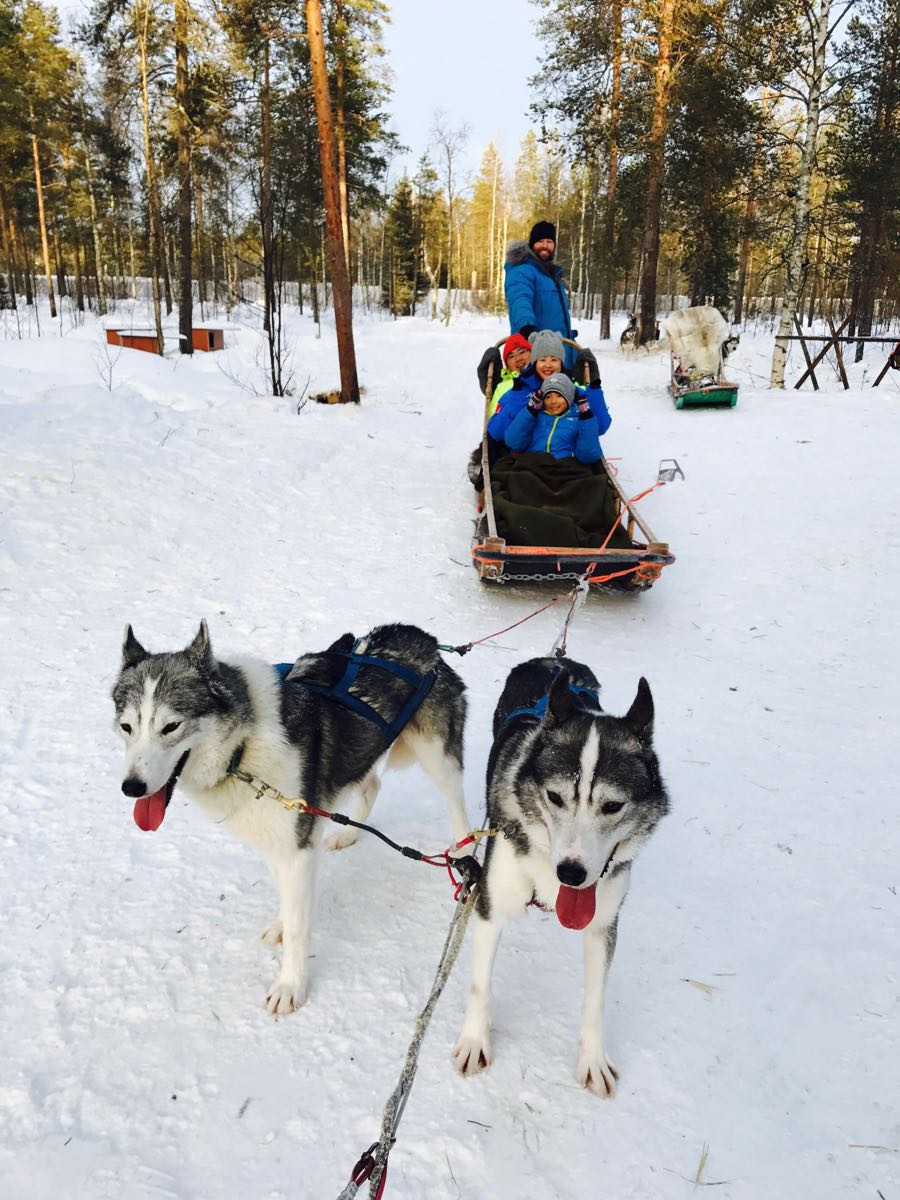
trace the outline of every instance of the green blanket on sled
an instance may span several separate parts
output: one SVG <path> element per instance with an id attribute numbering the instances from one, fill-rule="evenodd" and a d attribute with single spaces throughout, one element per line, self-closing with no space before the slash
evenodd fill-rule
<path id="1" fill-rule="evenodd" d="M 584 465 L 573 457 L 558 459 L 546 453 L 530 452 L 502 457 L 491 469 L 492 492 L 498 535 L 512 545 L 591 548 L 602 544 L 617 516 L 616 494 L 602 464 Z M 632 544 L 620 522 L 609 543 L 609 549 L 631 549 Z"/>

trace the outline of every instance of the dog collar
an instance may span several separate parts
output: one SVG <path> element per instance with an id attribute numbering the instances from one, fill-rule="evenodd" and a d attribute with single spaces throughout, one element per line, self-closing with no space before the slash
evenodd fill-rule
<path id="1" fill-rule="evenodd" d="M 235 749 L 229 761 L 224 778 L 234 775 L 239 768 L 246 747 L 246 743 L 242 741 Z"/>

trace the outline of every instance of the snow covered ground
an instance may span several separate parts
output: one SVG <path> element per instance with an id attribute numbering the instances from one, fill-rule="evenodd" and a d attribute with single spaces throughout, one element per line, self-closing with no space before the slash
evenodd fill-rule
<path id="1" fill-rule="evenodd" d="M 261 861 L 176 795 L 166 824 L 154 837 L 138 831 L 119 787 L 121 756 L 109 698 L 126 621 L 153 650 L 184 646 L 206 616 L 216 649 L 280 661 L 386 619 L 414 620 L 454 644 L 491 634 L 544 603 L 553 590 L 482 586 L 467 561 L 472 509 L 464 462 L 481 426 L 473 364 L 504 327 L 490 318 L 460 317 L 448 330 L 423 320 L 362 320 L 357 334 L 365 402 L 355 410 L 252 395 L 259 335 L 242 321 L 224 354 L 182 360 L 122 351 L 109 370 L 96 324 L 27 341 L 0 340 L 0 722 L 0 900 L 6 923 L 0 946 L 0 1191 L 12 1199 L 329 1200 L 339 1194 L 359 1153 L 375 1138 L 452 912 L 446 878 L 366 840 L 322 864 L 309 1005 L 276 1023 L 262 1005 L 275 960 L 257 936 L 272 914 L 273 889 Z M 581 938 L 534 909 L 507 930 L 495 969 L 495 1065 L 474 1081 L 454 1076 L 449 1053 L 463 1016 L 467 949 L 435 1013 L 390 1167 L 389 1200 L 561 1200 L 689 1197 L 706 1146 L 701 1182 L 723 1200 L 895 1200 L 900 1194 L 900 1087 L 898 1083 L 898 594 L 897 375 L 870 386 L 885 355 L 876 347 L 846 394 L 831 377 L 822 393 L 766 390 L 769 335 L 746 336 L 732 365 L 743 387 L 736 410 L 675 410 L 664 389 L 668 365 L 660 354 L 624 359 L 612 342 L 597 350 L 614 424 L 603 444 L 633 492 L 653 481 L 660 457 L 676 457 L 688 477 L 651 495 L 642 510 L 678 560 L 647 595 L 591 597 L 575 621 L 568 648 L 597 671 L 609 711 L 624 712 L 645 673 L 657 703 L 657 746 L 674 807 L 635 869 L 609 986 L 608 1041 L 622 1078 L 617 1099 L 603 1103 L 573 1080 L 581 991 Z M 511 666 L 550 647 L 561 623 L 559 606 L 453 663 L 471 689 L 466 769 L 470 818 L 479 819 L 492 708 Z M 373 817 L 388 833 L 416 846 L 442 848 L 449 832 L 443 803 L 422 775 L 389 776 Z M 296 379 L 316 392 L 337 382 L 332 336 L 297 318 Z"/>

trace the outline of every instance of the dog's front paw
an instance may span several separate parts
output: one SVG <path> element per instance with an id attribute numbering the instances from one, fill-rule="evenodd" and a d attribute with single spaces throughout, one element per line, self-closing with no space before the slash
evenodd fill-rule
<path id="1" fill-rule="evenodd" d="M 308 986 L 306 980 L 284 980 L 280 979 L 275 981 L 267 993 L 266 1002 L 267 1011 L 274 1016 L 287 1015 L 304 1004 L 308 994 Z"/>
<path id="2" fill-rule="evenodd" d="M 470 1035 L 464 1030 L 456 1044 L 453 1050 L 453 1058 L 457 1071 L 463 1075 L 472 1076 L 491 1065 L 492 1056 L 489 1032 L 485 1029 Z"/>
<path id="3" fill-rule="evenodd" d="M 576 1070 L 576 1078 L 580 1084 L 602 1098 L 610 1098 L 614 1096 L 619 1075 L 615 1066 L 610 1062 L 601 1046 L 581 1049 Z"/>
<path id="4" fill-rule="evenodd" d="M 348 827 L 327 837 L 323 844 L 325 849 L 329 851 L 338 851 L 349 847 L 354 844 L 357 840 L 358 835 L 356 830 Z"/>
<path id="5" fill-rule="evenodd" d="M 264 944 L 268 947 L 273 948 L 282 942 L 283 938 L 283 923 L 280 918 L 276 918 L 261 932 L 260 937 Z"/>

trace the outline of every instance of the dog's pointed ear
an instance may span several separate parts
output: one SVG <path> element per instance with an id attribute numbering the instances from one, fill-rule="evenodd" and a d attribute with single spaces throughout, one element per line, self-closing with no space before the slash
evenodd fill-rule
<path id="1" fill-rule="evenodd" d="M 208 673 L 212 673 L 215 669 L 216 664 L 212 651 L 206 619 L 202 619 L 198 632 L 191 644 L 187 647 L 185 653 L 197 662 L 199 666 Z"/>
<path id="2" fill-rule="evenodd" d="M 634 701 L 623 719 L 632 732 L 643 742 L 648 744 L 652 741 L 654 712 L 653 699 L 649 685 L 645 677 L 640 677 L 637 693 Z"/>
<path id="3" fill-rule="evenodd" d="M 576 708 L 575 699 L 570 689 L 571 676 L 568 669 L 562 668 L 552 683 L 548 696 L 546 715 L 545 719 L 548 724 L 561 724 L 571 717 Z"/>
<path id="4" fill-rule="evenodd" d="M 122 669 L 133 667 L 149 656 L 149 652 L 144 648 L 134 635 L 131 625 L 129 624 L 126 629 L 123 641 L 122 652 Z"/>

